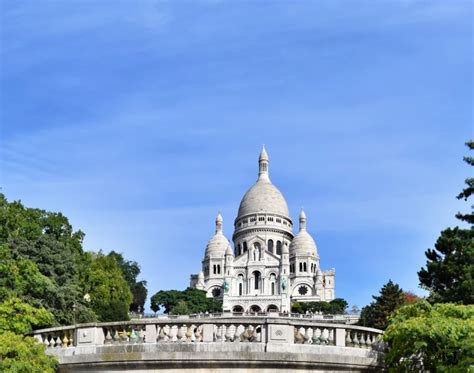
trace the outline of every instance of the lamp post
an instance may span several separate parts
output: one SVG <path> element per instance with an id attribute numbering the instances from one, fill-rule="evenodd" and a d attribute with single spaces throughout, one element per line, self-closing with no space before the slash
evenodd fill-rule
<path id="1" fill-rule="evenodd" d="M 74 302 L 72 306 L 73 323 L 74 325 L 74 336 L 73 340 L 74 342 L 74 346 L 77 346 L 77 333 L 76 320 L 76 316 L 77 306 L 75 302 Z"/>

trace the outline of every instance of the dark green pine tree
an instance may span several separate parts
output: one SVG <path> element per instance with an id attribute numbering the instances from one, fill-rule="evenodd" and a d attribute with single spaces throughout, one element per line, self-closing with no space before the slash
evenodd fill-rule
<path id="1" fill-rule="evenodd" d="M 398 284 L 394 284 L 390 279 L 387 284 L 382 287 L 378 296 L 373 296 L 374 300 L 372 303 L 362 309 L 359 323 L 364 326 L 366 326 L 384 330 L 388 325 L 388 318 L 396 309 L 405 303 L 405 294 Z"/>
<path id="2" fill-rule="evenodd" d="M 470 196 L 474 193 L 474 177 L 470 177 L 465 180 L 465 184 L 468 186 L 456 197 L 459 199 L 464 199 L 466 202 Z M 459 212 L 456 216 L 457 218 L 470 224 L 471 224 L 471 229 L 474 229 L 474 205 L 471 205 L 471 213 L 463 214 Z M 465 162 L 474 167 L 474 157 L 467 156 L 463 158 Z M 470 150 L 474 150 L 474 141 L 473 140 L 466 142 L 466 146 L 468 146 Z"/>
<path id="3" fill-rule="evenodd" d="M 458 213 L 455 217 L 470 224 L 470 229 L 464 229 L 457 227 L 453 228 L 449 228 L 443 231 L 437 241 L 434 249 L 428 249 L 425 253 L 427 259 L 426 268 L 422 268 L 418 273 L 421 287 L 430 291 L 429 301 L 434 302 L 450 302 L 468 304 L 474 304 L 474 221 L 473 206 L 471 206 L 471 213 L 464 214 Z M 467 186 L 456 198 L 467 200 L 474 193 L 474 178 L 466 178 Z M 474 165 L 474 157 L 464 157 L 465 161 L 472 166 Z M 474 150 L 474 141 L 470 141 L 466 143 L 470 150 Z"/>

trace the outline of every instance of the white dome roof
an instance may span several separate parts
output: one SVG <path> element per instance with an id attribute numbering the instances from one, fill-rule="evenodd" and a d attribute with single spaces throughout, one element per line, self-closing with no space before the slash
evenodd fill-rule
<path id="1" fill-rule="evenodd" d="M 227 248 L 231 245 L 230 244 L 226 237 L 221 233 L 223 232 L 217 232 L 208 242 L 207 247 L 206 245 L 205 256 L 207 257 L 212 255 L 213 256 L 224 256 Z"/>
<path id="2" fill-rule="evenodd" d="M 245 215 L 262 212 L 279 214 L 289 218 L 289 212 L 287 204 L 282 194 L 271 182 L 269 176 L 269 162 L 268 155 L 264 147 L 263 147 L 259 157 L 259 176 L 257 181 L 245 194 L 241 201 L 239 208 L 237 219 Z"/>
<path id="3" fill-rule="evenodd" d="M 253 213 L 262 212 L 269 212 L 278 214 L 289 217 L 289 212 L 287 204 L 281 192 L 269 181 L 260 179 L 246 192 L 240 204 L 238 212 L 238 217 Z"/>
<path id="4" fill-rule="evenodd" d="M 311 235 L 307 232 L 306 227 L 306 216 L 302 208 L 299 218 L 300 228 L 299 233 L 295 236 L 290 245 L 289 251 L 291 255 L 305 255 L 318 256 L 317 249 L 315 242 Z"/>
<path id="5" fill-rule="evenodd" d="M 220 256 L 224 257 L 225 253 L 228 248 L 230 249 L 230 243 L 224 235 L 222 231 L 223 221 L 222 217 L 219 212 L 216 218 L 216 232 L 212 238 L 208 242 L 205 252 L 205 257 L 211 256 Z"/>
<path id="6" fill-rule="evenodd" d="M 306 230 L 302 230 L 295 236 L 290 245 L 289 251 L 293 255 L 308 255 L 317 256 L 317 248 L 314 240 L 311 236 Z"/>

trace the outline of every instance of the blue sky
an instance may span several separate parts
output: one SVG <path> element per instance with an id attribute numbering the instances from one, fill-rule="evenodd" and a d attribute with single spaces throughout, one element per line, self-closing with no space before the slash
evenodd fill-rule
<path id="1" fill-rule="evenodd" d="M 258 152 L 265 142 L 271 161 L 271 178 L 287 198 L 294 222 L 302 205 L 307 212 L 309 229 L 317 243 L 323 269 L 336 268 L 336 295 L 362 307 L 390 277 L 406 289 L 420 293 L 416 272 L 425 263 L 424 250 L 432 246 L 441 230 L 458 222 L 452 216 L 469 205 L 455 199 L 470 171 L 461 160 L 467 149 L 462 143 L 473 137 L 473 50 L 472 27 L 473 7 L 471 1 L 297 1 L 260 2 L 104 1 L 3 1 L 1 7 L 1 109 L 0 184 L 8 199 L 20 199 L 27 205 L 65 213 L 76 228 L 86 232 L 85 249 L 117 250 L 140 264 L 151 294 L 160 289 L 186 288 L 190 273 L 197 273 L 208 240 L 213 234 L 216 211 L 222 210 L 225 234 L 230 238 L 240 199 L 256 179 Z"/>

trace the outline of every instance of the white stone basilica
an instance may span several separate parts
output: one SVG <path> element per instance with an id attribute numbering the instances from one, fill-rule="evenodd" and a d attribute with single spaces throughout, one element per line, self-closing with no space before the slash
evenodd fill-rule
<path id="1" fill-rule="evenodd" d="M 292 231 L 293 225 L 285 199 L 281 193 L 271 182 L 269 176 L 269 159 L 264 146 L 259 157 L 259 169 L 258 180 L 245 194 L 240 204 L 237 217 L 234 224 L 235 229 L 233 235 L 234 251 L 222 231 L 223 219 L 219 212 L 216 219 L 216 233 L 208 242 L 202 264 L 202 271 L 197 275 L 191 275 L 190 286 L 207 291 L 208 297 L 222 298 L 224 311 L 243 312 L 275 311 L 290 312 L 291 301 L 331 301 L 335 298 L 334 288 L 335 270 L 321 271 L 320 260 L 315 242 L 306 229 L 306 214 L 301 210 L 299 218 L 299 231 L 295 236 Z"/>

